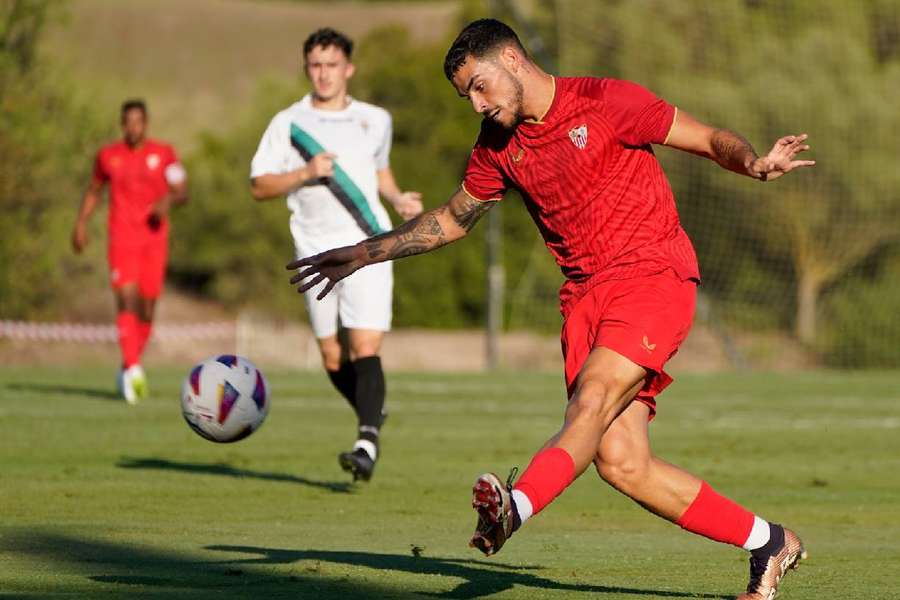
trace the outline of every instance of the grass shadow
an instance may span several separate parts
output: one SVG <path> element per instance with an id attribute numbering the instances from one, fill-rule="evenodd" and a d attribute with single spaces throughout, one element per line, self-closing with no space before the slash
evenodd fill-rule
<path id="1" fill-rule="evenodd" d="M 110 400 L 124 403 L 122 397 L 114 390 L 107 389 L 64 384 L 55 384 L 33 383 L 11 383 L 4 386 L 7 390 L 19 392 L 33 392 L 88 397 L 94 399 Z"/>
<path id="2" fill-rule="evenodd" d="M 20 581 L 5 581 L 0 597 L 13 597 L 20 592 L 30 598 L 59 596 L 89 598 L 106 597 L 205 600 L 255 600 L 261 598 L 338 598 L 351 600 L 373 598 L 394 598 L 398 600 L 412 600 L 416 595 L 374 582 L 327 577 L 308 572 L 279 573 L 271 569 L 226 566 L 202 560 L 198 555 L 167 551 L 146 546 L 83 538 L 36 530 L 10 532 L 6 530 L 0 538 L 0 550 L 26 556 L 32 561 L 42 561 L 47 571 L 31 575 L 20 574 L 15 578 Z"/>
<path id="3" fill-rule="evenodd" d="M 348 494 L 353 492 L 355 488 L 354 483 L 343 481 L 324 481 L 311 479 L 286 473 L 256 471 L 234 467 L 225 463 L 199 463 L 179 462 L 156 458 L 134 458 L 122 457 L 116 466 L 124 469 L 157 470 L 172 471 L 193 474 L 214 475 L 238 478 L 247 478 L 278 482 L 298 484 L 321 489 L 336 493 Z"/>
<path id="4" fill-rule="evenodd" d="M 146 546 L 82 538 L 39 530 L 7 531 L 0 538 L 0 549 L 46 562 L 45 569 L 59 578 L 40 578 L 40 592 L 50 594 L 64 592 L 93 597 L 113 592 L 129 597 L 234 600 L 271 597 L 365 599 L 390 598 L 404 600 L 425 596 L 466 599 L 482 598 L 518 586 L 530 597 L 542 597 L 548 590 L 584 594 L 614 594 L 648 598 L 699 598 L 722 600 L 733 597 L 725 595 L 560 582 L 535 574 L 541 567 L 511 565 L 489 561 L 350 551 L 281 549 L 249 546 L 213 545 L 203 548 L 207 552 L 225 552 L 252 556 L 233 560 L 207 560 L 197 555 L 167 551 Z M 323 562 L 354 567 L 365 567 L 377 572 L 402 572 L 417 576 L 425 590 L 400 589 L 401 583 L 379 576 L 377 582 L 319 567 Z M 431 591 L 442 583 L 429 575 L 463 579 L 462 583 L 447 591 Z M 272 568 L 279 565 L 290 565 L 306 560 L 313 564 L 292 567 L 288 570 Z M 7 587 L 9 593 L 25 591 Z"/>
<path id="5" fill-rule="evenodd" d="M 316 550 L 296 550 L 239 546 L 219 546 L 207 546 L 206 550 L 252 554 L 258 557 L 220 563 L 234 565 L 259 565 L 288 564 L 304 560 L 365 567 L 381 571 L 399 571 L 421 575 L 436 575 L 464 579 L 463 583 L 444 593 L 420 592 L 416 594 L 443 598 L 466 599 L 480 598 L 511 589 L 515 586 L 545 590 L 580 592 L 588 594 L 609 594 L 632 595 L 644 598 L 700 598 L 718 600 L 730 600 L 734 595 L 727 595 L 598 585 L 565 583 L 538 576 L 532 572 L 541 569 L 536 566 L 517 566 L 489 561 L 364 552 Z M 537 598 L 541 593 L 535 592 Z"/>

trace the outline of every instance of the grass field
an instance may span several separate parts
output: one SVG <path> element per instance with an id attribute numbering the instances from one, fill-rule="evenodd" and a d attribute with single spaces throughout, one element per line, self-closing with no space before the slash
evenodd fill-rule
<path id="1" fill-rule="evenodd" d="M 744 552 L 699 539 L 647 514 L 606 487 L 590 471 L 489 560 L 465 546 L 475 521 L 469 505 L 469 486 L 481 470 L 524 466 L 537 446 L 558 426 L 562 410 L 560 378 L 555 374 L 454 375 L 390 374 L 390 415 L 383 443 L 383 460 L 369 485 L 351 485 L 334 459 L 352 441 L 351 413 L 320 374 L 269 373 L 275 397 L 268 422 L 255 435 L 235 445 L 216 445 L 196 437 L 181 420 L 177 398 L 182 372 L 151 370 L 152 400 L 132 409 L 111 395 L 107 369 L 0 370 L 0 597 L 157 598 L 561 598 L 730 598 L 744 586 L 747 568 Z M 664 395 L 652 432 L 658 453 L 708 478 L 718 489 L 797 529 L 806 540 L 811 557 L 786 583 L 784 599 L 900 599 L 900 377 L 897 373 L 857 374 L 811 373 L 796 375 L 758 374 L 684 377 Z"/>

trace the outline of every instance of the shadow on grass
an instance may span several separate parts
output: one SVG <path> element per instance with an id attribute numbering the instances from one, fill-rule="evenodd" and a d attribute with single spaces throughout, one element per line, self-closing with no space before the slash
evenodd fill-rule
<path id="1" fill-rule="evenodd" d="M 532 597 L 540 597 L 540 590 L 580 592 L 588 594 L 609 594 L 632 595 L 644 598 L 699 598 L 729 600 L 734 596 L 700 593 L 645 589 L 587 584 L 564 583 L 541 577 L 530 572 L 542 569 L 537 566 L 517 566 L 489 561 L 347 551 L 309 550 L 297 550 L 220 545 L 205 547 L 209 550 L 259 555 L 258 557 L 232 561 L 224 561 L 219 564 L 238 565 L 260 565 L 289 564 L 299 561 L 313 561 L 365 567 L 381 571 L 399 571 L 419 575 L 434 575 L 464 579 L 463 583 L 451 590 L 439 593 L 421 591 L 416 594 L 445 598 L 466 599 L 479 598 L 508 590 L 516 586 L 536 589 Z"/>
<path id="2" fill-rule="evenodd" d="M 46 394 L 53 394 L 88 397 L 94 399 L 110 400 L 124 403 L 124 401 L 118 393 L 110 389 L 96 388 L 74 385 L 58 384 L 32 383 L 11 383 L 4 386 L 7 390 L 19 392 L 34 392 Z"/>
<path id="3" fill-rule="evenodd" d="M 519 586 L 528 597 L 541 597 L 544 590 L 591 594 L 615 594 L 649 598 L 699 598 L 723 600 L 731 596 L 711 594 L 559 582 L 533 574 L 541 567 L 512 565 L 488 561 L 349 551 L 299 550 L 223 545 L 206 546 L 205 551 L 254 555 L 250 558 L 216 561 L 205 560 L 198 556 L 166 551 L 155 548 L 32 530 L 5 532 L 0 539 L 0 548 L 43 562 L 33 582 L 19 578 L 35 592 L 50 593 L 65 591 L 89 596 L 111 592 L 146 598 L 190 598 L 224 600 L 289 596 L 293 598 L 391 598 L 403 600 L 424 596 L 467 599 L 481 598 Z M 321 563 L 371 569 L 379 574 L 378 581 L 364 581 L 357 572 L 321 567 Z M 417 576 L 410 585 L 383 575 L 391 572 Z M 434 576 L 462 579 L 462 583 L 444 591 L 436 591 L 454 583 Z M 306 561 L 285 571 L 273 567 Z"/>
<path id="4" fill-rule="evenodd" d="M 178 462 L 155 458 L 132 458 L 122 457 L 116 466 L 120 468 L 129 469 L 158 470 L 173 471 L 194 474 L 215 475 L 239 478 L 248 478 L 298 484 L 322 489 L 336 493 L 352 493 L 355 488 L 351 482 L 338 482 L 314 480 L 286 473 L 266 472 L 237 468 L 224 463 L 194 463 Z"/>

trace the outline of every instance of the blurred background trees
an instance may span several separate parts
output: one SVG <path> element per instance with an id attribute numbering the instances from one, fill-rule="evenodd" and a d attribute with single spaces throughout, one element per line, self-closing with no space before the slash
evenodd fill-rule
<path id="1" fill-rule="evenodd" d="M 730 174 L 703 160 L 662 148 L 657 150 L 675 190 L 683 221 L 697 248 L 704 280 L 702 308 L 697 319 L 729 339 L 767 338 L 772 344 L 795 343 L 827 365 L 850 366 L 900 366 L 900 170 L 896 166 L 900 87 L 900 9 L 896 0 L 781 2 L 764 0 L 680 1 L 557 0 L 553 2 L 462 2 L 441 31 L 422 32 L 407 24 L 379 26 L 357 36 L 357 75 L 350 93 L 391 110 L 395 128 L 392 165 L 403 188 L 423 191 L 428 207 L 442 202 L 457 186 L 478 128 L 478 119 L 445 82 L 441 67 L 445 50 L 460 26 L 470 18 L 492 14 L 509 20 L 547 68 L 565 75 L 604 75 L 636 80 L 700 119 L 741 132 L 763 153 L 782 134 L 808 131 L 817 167 L 767 186 Z M 49 53 L 42 53 L 41 34 L 60 12 L 55 1 L 9 0 L 0 5 L 0 203 L 4 215 L 0 232 L 1 318 L 64 317 L 72 289 L 105 285 L 101 244 L 95 243 L 88 260 L 72 259 L 67 236 L 96 148 L 116 133 L 117 104 L 96 101 L 99 87 L 78 85 L 88 78 L 65 59 L 59 34 Z M 305 317 L 282 267 L 293 254 L 284 202 L 254 203 L 247 190 L 248 164 L 269 117 L 304 94 L 299 47 L 308 30 L 300 23 L 292 29 L 295 76 L 283 77 L 259 67 L 254 92 L 228 102 L 228 118 L 201 127 L 171 110 L 161 117 L 168 128 L 188 140 L 180 145 L 191 175 L 192 204 L 175 214 L 170 284 L 236 310 L 247 307 L 298 320 Z M 426 258 L 396 263 L 396 325 L 451 328 L 480 326 L 485 316 L 484 226 L 467 239 Z M 555 332 L 560 322 L 554 297 L 561 278 L 516 195 L 510 195 L 501 206 L 506 273 L 505 326 Z M 177 59 L 178 70 L 204 69 L 169 47 L 155 60 Z M 182 86 L 168 92 L 195 96 L 209 91 Z M 102 240 L 102 217 L 95 219 L 95 242 Z"/>

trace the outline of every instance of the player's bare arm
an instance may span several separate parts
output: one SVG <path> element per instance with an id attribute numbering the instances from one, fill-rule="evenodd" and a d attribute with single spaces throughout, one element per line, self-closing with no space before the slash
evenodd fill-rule
<path id="1" fill-rule="evenodd" d="M 400 217 L 407 221 L 423 212 L 422 198 L 422 194 L 414 191 L 401 191 L 390 168 L 386 168 L 377 172 L 379 194 L 384 198 L 390 202 Z"/>
<path id="2" fill-rule="evenodd" d="M 334 162 L 336 155 L 327 151 L 314 156 L 306 165 L 295 170 L 279 174 L 267 174 L 251 178 L 251 192 L 254 198 L 259 201 L 267 200 L 281 197 L 310 182 L 334 176 Z"/>
<path id="3" fill-rule="evenodd" d="M 102 190 L 104 183 L 93 178 L 84 194 L 80 207 L 75 226 L 72 233 L 72 245 L 75 253 L 81 253 L 88 243 L 87 226 L 90 217 L 102 199 Z"/>
<path id="4" fill-rule="evenodd" d="M 335 249 L 291 262 L 287 266 L 288 270 L 303 269 L 289 280 L 292 285 L 299 284 L 298 292 L 303 293 L 327 279 L 328 283 L 318 295 L 318 299 L 324 298 L 337 282 L 367 265 L 428 252 L 457 240 L 468 234 L 479 220 L 498 201 L 482 201 L 472 198 L 460 188 L 444 205 L 424 213 L 393 230 L 365 240 L 355 245 Z"/>
<path id="5" fill-rule="evenodd" d="M 149 220 L 149 225 L 155 229 L 159 227 L 164 219 L 167 218 L 172 207 L 186 204 L 188 200 L 187 181 L 187 174 L 183 167 L 180 163 L 175 163 L 166 168 L 165 175 L 168 186 L 168 190 L 166 194 L 154 203 L 151 209 Z"/>
<path id="6" fill-rule="evenodd" d="M 714 128 L 699 121 L 679 109 L 665 145 L 710 158 L 725 168 L 740 174 L 764 181 L 771 181 L 797 168 L 812 166 L 816 163 L 812 160 L 796 160 L 797 155 L 809 149 L 806 143 L 807 134 L 789 135 L 778 139 L 767 155 L 759 157 L 751 145 L 742 135 L 730 130 Z"/>

